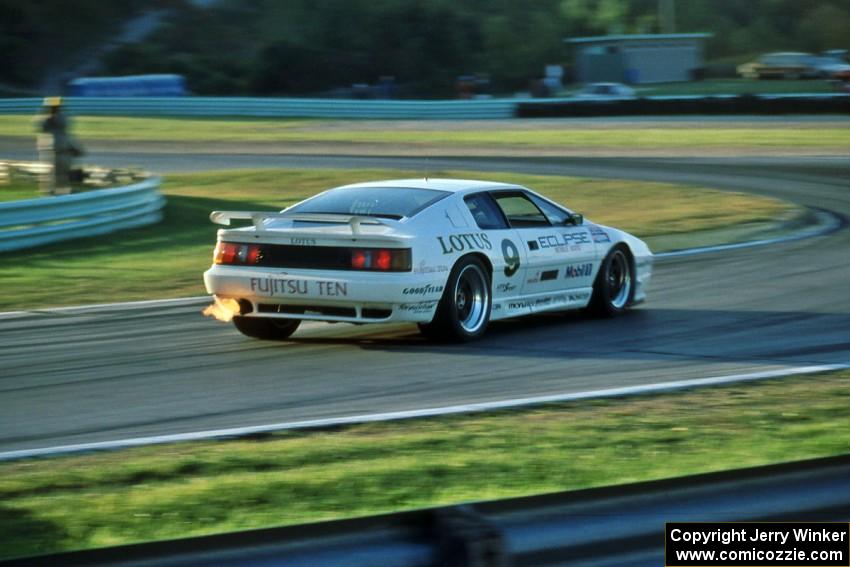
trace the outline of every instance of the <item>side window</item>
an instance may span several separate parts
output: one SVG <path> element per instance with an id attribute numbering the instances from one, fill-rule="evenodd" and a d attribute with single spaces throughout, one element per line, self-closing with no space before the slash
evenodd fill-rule
<path id="1" fill-rule="evenodd" d="M 550 226 L 550 222 L 537 206 L 523 193 L 511 193 L 493 193 L 494 198 L 503 212 L 511 227 L 516 228 L 539 227 L 546 227 Z"/>
<path id="2" fill-rule="evenodd" d="M 542 211 L 548 219 L 551 224 L 557 226 L 564 225 L 569 217 L 568 213 L 560 208 L 534 195 L 528 195 L 532 200 Z"/>
<path id="3" fill-rule="evenodd" d="M 478 193 L 466 197 L 465 202 L 475 220 L 478 227 L 482 229 L 504 229 L 508 228 L 506 221 L 502 213 L 489 194 L 483 193 Z"/>

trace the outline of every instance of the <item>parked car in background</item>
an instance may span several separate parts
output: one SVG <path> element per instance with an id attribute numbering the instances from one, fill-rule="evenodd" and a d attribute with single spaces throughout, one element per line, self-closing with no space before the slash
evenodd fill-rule
<path id="1" fill-rule="evenodd" d="M 848 61 L 848 50 L 844 49 L 832 49 L 821 52 L 821 56 L 834 58 L 838 59 L 842 62 L 847 63 Z"/>
<path id="2" fill-rule="evenodd" d="M 841 75 L 850 71 L 850 64 L 836 57 L 824 56 L 813 56 L 809 61 L 814 76 L 825 79 L 837 78 Z"/>
<path id="3" fill-rule="evenodd" d="M 745 63 L 737 67 L 738 74 L 743 78 L 756 79 L 781 78 L 788 79 L 811 78 L 818 75 L 812 65 L 812 54 L 800 52 L 780 52 L 762 55 L 757 61 Z"/>
<path id="4" fill-rule="evenodd" d="M 632 99 L 636 97 L 635 90 L 623 84 L 610 82 L 611 83 L 590 83 L 572 96 L 583 99 L 604 100 L 613 100 Z"/>

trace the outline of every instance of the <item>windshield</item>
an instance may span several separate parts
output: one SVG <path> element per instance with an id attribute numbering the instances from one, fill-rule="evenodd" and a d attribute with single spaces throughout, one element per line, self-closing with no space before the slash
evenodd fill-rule
<path id="1" fill-rule="evenodd" d="M 285 212 L 358 215 L 398 219 L 412 216 L 437 201 L 449 195 L 450 192 L 428 189 L 371 187 L 362 187 L 358 188 L 338 188 L 327 191 L 305 202 L 290 208 Z"/>

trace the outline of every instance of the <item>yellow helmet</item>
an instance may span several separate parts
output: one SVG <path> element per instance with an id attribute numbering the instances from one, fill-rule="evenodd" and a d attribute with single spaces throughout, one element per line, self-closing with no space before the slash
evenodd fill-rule
<path id="1" fill-rule="evenodd" d="M 49 97 L 45 97 L 43 102 L 43 106 L 48 107 L 58 107 L 62 105 L 62 98 L 58 96 L 51 96 Z"/>

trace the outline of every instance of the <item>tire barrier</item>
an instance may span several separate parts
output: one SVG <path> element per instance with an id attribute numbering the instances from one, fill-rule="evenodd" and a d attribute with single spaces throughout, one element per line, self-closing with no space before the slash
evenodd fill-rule
<path id="1" fill-rule="evenodd" d="M 566 100 L 521 102 L 517 103 L 516 116 L 522 118 L 572 117 L 652 115 L 737 115 L 826 114 L 850 114 L 850 94 L 831 94 L 813 95 L 729 95 L 682 97 L 650 97 L 633 99 L 604 101 L 584 100 Z"/>

